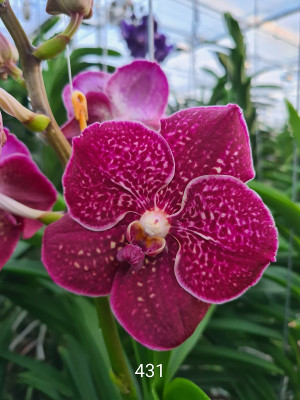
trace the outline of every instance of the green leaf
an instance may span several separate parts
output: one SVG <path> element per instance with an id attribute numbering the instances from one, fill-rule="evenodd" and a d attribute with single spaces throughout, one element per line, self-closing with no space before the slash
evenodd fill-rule
<path id="1" fill-rule="evenodd" d="M 56 399 L 56 398 L 60 399 L 59 392 L 63 395 L 71 395 L 70 391 L 64 381 L 64 377 L 62 373 L 54 368 L 46 364 L 36 360 L 13 353 L 3 349 L 0 349 L 0 357 L 10 361 L 28 370 L 32 374 L 21 374 L 21 381 L 30 380 L 34 386 L 34 383 L 32 377 L 35 376 L 35 383 L 37 383 L 40 389 L 43 381 L 46 382 L 53 387 L 52 395 L 55 396 L 50 398 Z"/>
<path id="2" fill-rule="evenodd" d="M 88 399 L 91 400 L 100 400 L 97 396 L 96 389 L 93 382 L 87 355 L 83 351 L 79 344 L 77 343 L 75 339 L 70 336 L 66 336 L 66 348 L 61 348 L 60 353 L 64 361 L 66 367 L 68 371 L 75 391 L 80 397 L 75 397 L 84 400 Z"/>
<path id="3" fill-rule="evenodd" d="M 232 318 L 225 316 L 227 317 L 221 318 L 215 318 L 210 322 L 209 329 L 220 331 L 226 331 L 228 330 L 233 332 L 237 331 L 238 332 L 244 332 L 262 336 L 274 338 L 280 340 L 282 339 L 282 334 L 276 330 L 258 324 L 250 321 Z"/>
<path id="4" fill-rule="evenodd" d="M 191 381 L 184 378 L 177 378 L 167 384 L 164 391 L 163 400 L 210 400 L 208 396 L 196 385 Z"/>
<path id="5" fill-rule="evenodd" d="M 287 226 L 293 229 L 296 234 L 300 235 L 300 207 L 294 203 L 286 196 L 279 191 L 264 184 L 255 180 L 248 183 L 249 187 L 260 195 L 265 203 L 272 209 L 278 213 L 282 217 L 283 217 Z"/>
<path id="6" fill-rule="evenodd" d="M 181 345 L 172 351 L 171 354 L 166 375 L 166 381 L 171 380 L 174 375 L 181 364 L 188 354 L 193 348 L 198 341 L 209 322 L 212 315 L 216 307 L 215 305 L 211 305 L 207 313 L 196 329 L 192 336 L 189 338 Z"/>
<path id="7" fill-rule="evenodd" d="M 221 346 L 206 345 L 198 348 L 193 352 L 192 356 L 200 360 L 204 364 L 206 363 L 220 365 L 227 365 L 237 370 L 241 368 L 245 368 L 246 365 L 248 369 L 251 369 L 259 370 L 271 373 L 282 374 L 283 370 L 271 362 L 262 357 L 258 356 L 239 350 L 237 350 Z"/>
<path id="8" fill-rule="evenodd" d="M 300 118 L 297 111 L 296 110 L 290 102 L 286 99 L 285 100 L 285 101 L 288 113 L 288 122 L 290 126 L 292 135 L 297 145 L 298 151 L 299 153 L 300 149 Z"/>

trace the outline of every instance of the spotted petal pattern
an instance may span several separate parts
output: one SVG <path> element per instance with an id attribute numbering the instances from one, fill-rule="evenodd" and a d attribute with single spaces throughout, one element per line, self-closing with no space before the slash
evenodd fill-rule
<path id="1" fill-rule="evenodd" d="M 13 199 L 29 207 L 46 211 L 51 210 L 56 200 L 56 190 L 49 180 L 42 174 L 31 158 L 28 150 L 16 137 L 5 130 L 7 141 L 3 147 L 0 159 L 0 192 Z M 27 219 L 22 219 L 23 233 L 23 238 L 31 237 L 42 225 L 40 222 Z"/>
<path id="2" fill-rule="evenodd" d="M 240 181 L 235 178 L 227 176 L 205 176 L 192 181 L 187 187 L 184 195 L 182 209 L 170 219 L 173 233 L 180 242 L 181 247 L 177 257 L 175 266 L 177 279 L 183 287 L 198 298 L 202 300 L 214 303 L 221 303 L 232 299 L 240 295 L 249 287 L 256 283 L 269 263 L 274 260 L 277 248 L 277 234 L 272 216 L 257 194 Z"/>
<path id="3" fill-rule="evenodd" d="M 146 258 L 144 266 L 138 271 L 130 270 L 127 265 L 121 265 L 114 281 L 111 296 L 111 304 L 113 312 L 120 323 L 135 339 L 144 345 L 156 350 L 167 350 L 179 345 L 191 335 L 207 311 L 209 305 L 196 299 L 179 286 L 174 274 L 174 263 L 179 244 L 169 235 L 167 242 L 168 249 L 155 258 Z"/>
<path id="4" fill-rule="evenodd" d="M 47 227 L 44 234 L 43 241 L 42 260 L 50 276 L 55 283 L 74 293 L 91 296 L 102 296 L 110 293 L 113 280 L 120 264 L 117 260 L 117 253 L 125 244 L 125 235 L 127 224 L 131 222 L 133 217 L 129 215 L 115 227 L 103 232 L 95 232 L 87 230 L 70 218 L 69 215 L 65 215 L 63 218 Z"/>
<path id="5" fill-rule="evenodd" d="M 7 261 L 8 261 L 14 250 L 16 246 L 21 235 L 22 229 L 22 224 L 17 221 L 15 217 L 8 213 L 4 211 L 0 210 L 0 270 Z"/>
<path id="6" fill-rule="evenodd" d="M 158 196 L 157 203 L 159 207 L 163 208 L 170 214 L 176 212 L 180 207 L 183 193 L 186 186 L 189 181 L 199 176 L 214 174 L 231 175 L 245 182 L 254 177 L 248 131 L 240 107 L 230 104 L 226 106 L 200 107 L 183 110 L 161 121 L 161 133 L 170 146 L 176 163 L 175 176 L 169 186 Z"/>
<path id="7" fill-rule="evenodd" d="M 142 213 L 146 209 L 154 208 L 154 197 L 158 190 L 168 184 L 174 175 L 174 163 L 172 154 L 165 140 L 158 134 L 138 123 L 110 121 L 102 124 L 93 124 L 86 129 L 81 136 L 73 139 L 73 153 L 64 175 L 63 181 L 66 201 L 68 205 L 71 217 L 87 228 L 95 230 L 102 230 L 110 228 L 123 218 L 128 211 Z"/>

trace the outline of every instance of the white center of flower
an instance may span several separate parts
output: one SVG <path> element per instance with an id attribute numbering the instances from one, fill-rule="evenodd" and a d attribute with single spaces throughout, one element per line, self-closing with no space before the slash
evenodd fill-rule
<path id="1" fill-rule="evenodd" d="M 159 210 L 156 210 L 152 211 L 147 211 L 144 213 L 139 221 L 145 231 L 149 237 L 158 237 L 163 238 L 168 234 L 170 227 L 170 225 L 165 213 L 163 211 Z"/>

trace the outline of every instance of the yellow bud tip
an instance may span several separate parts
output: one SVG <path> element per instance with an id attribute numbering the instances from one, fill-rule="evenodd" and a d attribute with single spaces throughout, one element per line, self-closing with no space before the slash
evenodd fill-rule
<path id="1" fill-rule="evenodd" d="M 87 105 L 87 101 L 85 95 L 80 91 L 76 90 L 72 93 L 72 97 L 71 97 L 75 115 L 75 118 L 79 121 L 80 129 L 82 132 L 87 126 L 88 114 Z"/>

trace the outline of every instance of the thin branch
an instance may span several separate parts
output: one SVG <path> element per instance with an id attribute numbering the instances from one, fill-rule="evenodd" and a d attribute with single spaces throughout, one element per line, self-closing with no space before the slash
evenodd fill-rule
<path id="1" fill-rule="evenodd" d="M 71 147 L 69 143 L 62 133 L 54 118 L 49 104 L 41 71 L 41 61 L 32 55 L 34 49 L 27 36 L 11 8 L 9 0 L 2 0 L 0 3 L 0 16 L 3 22 L 13 39 L 19 52 L 23 72 L 28 92 L 34 112 L 38 112 L 47 115 L 51 120 L 51 122 L 45 131 L 45 134 L 48 142 L 53 148 L 57 154 L 62 164 L 65 166 L 71 154 Z"/>

